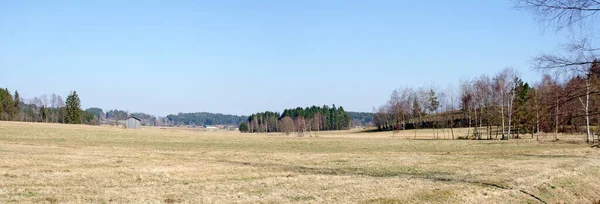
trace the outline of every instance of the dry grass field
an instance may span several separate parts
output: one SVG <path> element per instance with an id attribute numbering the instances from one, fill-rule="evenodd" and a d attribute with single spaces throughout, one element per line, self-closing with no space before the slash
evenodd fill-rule
<path id="1" fill-rule="evenodd" d="M 417 139 L 406 139 L 401 131 L 392 138 L 392 132 L 372 133 L 354 131 L 322 132 L 319 137 L 283 136 L 279 134 L 242 134 L 236 132 L 149 128 L 129 130 L 103 126 L 97 126 L 0 122 L 0 203 L 538 203 L 542 200 L 549 203 L 592 203 L 600 200 L 600 149 L 566 139 L 556 142 L 523 139 L 506 141 L 492 140 L 479 141 L 467 140 L 431 140 L 430 130 L 419 130 Z"/>

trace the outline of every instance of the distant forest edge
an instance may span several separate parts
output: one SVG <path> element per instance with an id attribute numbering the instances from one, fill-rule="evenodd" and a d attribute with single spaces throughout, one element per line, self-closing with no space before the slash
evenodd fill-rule
<path id="1" fill-rule="evenodd" d="M 351 125 L 351 126 L 355 127 L 360 126 L 364 127 L 373 125 L 372 120 L 374 116 L 374 113 L 364 112 L 354 112 L 348 111 L 348 115 L 349 113 L 351 120 L 352 118 Z"/>
<path id="2" fill-rule="evenodd" d="M 78 95 L 72 91 L 66 102 L 61 95 L 53 94 L 44 94 L 38 97 L 34 97 L 30 99 L 24 99 L 19 95 L 18 91 L 12 92 L 6 88 L 0 89 L 0 120 L 7 121 L 42 122 L 53 123 L 67 123 L 97 125 L 103 124 L 118 125 L 122 124 L 124 120 L 131 116 L 140 119 L 143 126 L 191 126 L 238 125 L 249 120 L 249 116 L 203 112 L 170 114 L 165 117 L 158 117 L 153 115 L 140 112 L 135 112 L 131 113 L 127 111 L 117 109 L 105 111 L 101 108 L 93 107 L 83 110 L 81 109 Z M 323 125 L 321 130 L 332 129 L 339 129 L 339 127 L 348 128 L 358 126 L 370 126 L 374 114 L 363 112 L 349 112 L 343 111 L 349 116 L 339 123 Z M 284 110 L 284 114 L 277 117 L 289 116 L 295 118 L 305 112 L 299 112 L 300 108 Z M 321 107 L 314 106 L 309 112 Z"/>
<path id="3" fill-rule="evenodd" d="M 11 121 L 38 122 L 57 123 L 82 124 L 99 125 L 99 119 L 92 114 L 88 112 L 81 110 L 80 105 L 80 99 L 75 91 L 71 92 L 66 99 L 66 101 L 59 95 L 54 94 L 48 95 L 44 95 L 27 100 L 21 99 L 19 92 L 15 91 L 13 95 L 7 88 L 0 89 L 0 120 Z"/>
<path id="4" fill-rule="evenodd" d="M 178 113 L 177 115 L 171 114 L 166 117 L 168 121 L 172 121 L 172 125 L 188 125 L 194 126 L 217 125 L 237 125 L 244 121 L 249 117 L 243 116 L 224 114 L 218 113 L 198 112 L 196 113 Z"/>
<path id="5" fill-rule="evenodd" d="M 225 125 L 238 125 L 243 122 L 248 120 L 250 118 L 248 116 L 216 113 L 200 112 L 194 113 L 185 113 L 171 114 L 166 116 L 166 121 L 162 122 L 172 126 L 190 126 Z M 365 126 L 371 123 L 374 113 L 354 112 L 347 112 L 350 116 L 351 121 L 351 126 Z"/>
<path id="6" fill-rule="evenodd" d="M 294 109 L 285 109 L 282 113 L 266 111 L 250 115 L 247 122 L 240 123 L 239 130 L 242 132 L 283 132 L 287 134 L 291 132 L 296 132 L 300 133 L 327 130 L 349 130 L 352 122 L 351 116 L 342 107 L 336 108 L 335 104 L 331 107 L 324 105 L 321 107 L 315 106 L 303 108 L 301 106 Z"/>

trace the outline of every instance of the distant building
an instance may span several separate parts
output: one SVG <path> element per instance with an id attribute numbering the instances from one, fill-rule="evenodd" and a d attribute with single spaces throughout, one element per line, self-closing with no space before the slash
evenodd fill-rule
<path id="1" fill-rule="evenodd" d="M 131 116 L 125 120 L 125 127 L 128 129 L 139 129 L 141 126 L 141 120 L 138 118 Z"/>

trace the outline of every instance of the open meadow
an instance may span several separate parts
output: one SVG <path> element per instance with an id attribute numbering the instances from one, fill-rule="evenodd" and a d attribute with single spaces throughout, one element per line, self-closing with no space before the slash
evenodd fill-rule
<path id="1" fill-rule="evenodd" d="M 418 130 L 416 139 L 412 139 L 416 131 L 408 131 L 409 139 L 402 133 L 380 132 L 343 131 L 321 132 L 319 137 L 284 136 L 278 133 L 264 134 L 246 134 L 230 131 L 206 131 L 198 129 L 144 128 L 137 130 L 121 129 L 117 127 L 9 122 L 0 122 L 0 203 L 250 203 L 518 203 L 557 203 L 563 201 L 567 203 L 591 203 L 600 201 L 600 150 L 582 143 L 582 139 L 554 142 L 523 139 L 505 141 L 495 140 L 431 140 L 431 130 Z"/>

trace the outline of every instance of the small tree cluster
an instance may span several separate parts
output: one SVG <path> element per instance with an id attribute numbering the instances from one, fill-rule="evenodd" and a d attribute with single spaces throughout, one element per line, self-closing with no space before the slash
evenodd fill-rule
<path id="1" fill-rule="evenodd" d="M 351 118 L 349 114 L 342 107 L 336 108 L 335 104 L 331 108 L 325 104 L 323 107 L 319 107 L 315 106 L 304 108 L 299 107 L 294 109 L 285 109 L 282 114 L 275 112 L 265 112 L 253 114 L 248 117 L 249 132 L 282 132 L 289 134 L 292 132 L 296 132 L 301 135 L 307 132 L 317 134 L 318 131 L 329 130 L 344 130 L 350 128 Z"/>

